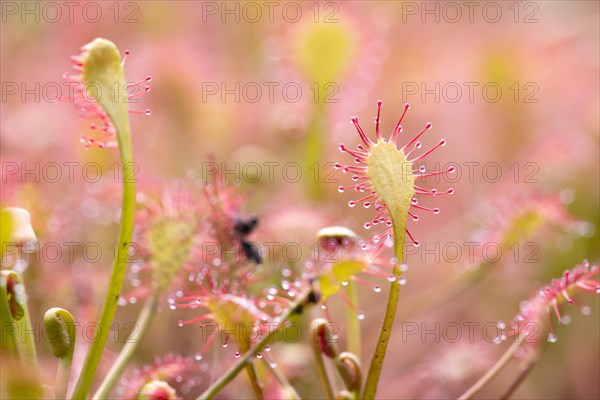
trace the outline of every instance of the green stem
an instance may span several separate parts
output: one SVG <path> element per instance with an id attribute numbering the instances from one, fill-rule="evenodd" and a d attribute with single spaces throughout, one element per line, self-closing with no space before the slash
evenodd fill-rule
<path id="1" fill-rule="evenodd" d="M 335 399 L 334 391 L 325 366 L 324 360 L 322 356 L 322 352 L 318 343 L 313 343 L 313 351 L 317 367 L 317 371 L 324 390 L 325 391 L 326 399 L 331 400 Z"/>
<path id="2" fill-rule="evenodd" d="M 393 221 L 394 245 L 394 254 L 396 261 L 392 271 L 395 279 L 391 284 L 384 317 L 375 351 L 370 365 L 362 397 L 362 399 L 374 399 L 376 393 L 385 355 L 390 338 L 394 323 L 400 291 L 400 280 L 402 273 L 399 267 L 403 260 L 404 252 L 405 224 L 397 224 Z"/>
<path id="3" fill-rule="evenodd" d="M 1 355 L 10 354 L 18 355 L 15 322 L 9 305 L 8 292 L 8 280 L 10 275 L 15 273 L 11 271 L 1 271 L 0 280 L 0 320 L 2 324 L 1 329 L 3 339 L 0 342 Z"/>
<path id="4" fill-rule="evenodd" d="M 277 381 L 284 389 L 286 397 L 295 400 L 299 400 L 302 399 L 290 383 L 287 378 L 277 367 L 272 365 L 265 357 L 264 361 L 268 369 L 273 376 Z"/>
<path id="5" fill-rule="evenodd" d="M 121 218 L 117 250 L 106 297 L 102 309 L 96 332 L 85 359 L 82 370 L 73 393 L 73 399 L 85 399 L 89 391 L 106 342 L 109 334 L 111 324 L 115 315 L 126 269 L 133 229 L 135 200 L 135 181 L 129 169 L 134 165 L 131 147 L 130 130 L 128 121 L 125 116 L 124 122 L 120 124 L 116 123 L 117 127 L 120 155 L 122 166 L 123 192 Z"/>
<path id="6" fill-rule="evenodd" d="M 527 336 L 523 334 L 521 334 L 510 347 L 494 365 L 491 369 L 486 372 L 478 381 L 460 396 L 457 400 L 465 400 L 472 399 L 476 395 L 505 367 Z"/>
<path id="7" fill-rule="evenodd" d="M 55 380 L 54 390 L 55 398 L 58 399 L 66 399 L 71 371 L 71 367 L 72 363 L 73 354 L 72 351 L 69 355 L 59 359 L 57 372 Z"/>
<path id="8" fill-rule="evenodd" d="M 320 178 L 325 171 L 321 162 L 323 151 L 323 135 L 326 113 L 326 104 L 320 101 L 316 106 L 306 137 L 306 141 L 304 153 L 304 166 L 307 171 L 312 171 L 314 179 L 307 179 L 307 190 L 312 199 L 318 199 L 322 197 L 322 187 Z"/>
<path id="9" fill-rule="evenodd" d="M 279 317 L 278 329 L 270 329 L 269 334 L 265 336 L 251 349 L 243 354 L 235 364 L 203 393 L 196 400 L 211 399 L 221 390 L 236 377 L 239 373 L 250 361 L 254 357 L 269 343 L 273 341 L 278 331 L 287 320 L 291 321 L 293 317 L 297 318 L 300 314 L 302 309 L 307 306 L 309 301 L 312 290 L 308 290 L 297 298 L 297 300 L 282 314 Z"/>
<path id="10" fill-rule="evenodd" d="M 24 333 L 22 341 L 18 342 L 23 359 L 30 366 L 37 369 L 37 356 L 35 344 L 35 337 L 28 309 L 27 301 L 20 304 L 23 309 L 23 317 L 15 324 L 18 332 L 22 332 Z M 24 289 L 23 274 L 17 274 L 20 282 Z M 23 293 L 25 299 L 27 299 L 25 291 Z"/>
<path id="11" fill-rule="evenodd" d="M 105 377 L 100 386 L 93 396 L 93 399 L 103 399 L 107 398 L 111 390 L 117 382 L 150 326 L 156 314 L 158 305 L 158 299 L 161 294 L 157 292 L 147 299 L 135 325 L 135 329 L 120 352 L 118 357 Z"/>
<path id="12" fill-rule="evenodd" d="M 250 382 L 256 398 L 258 400 L 262 400 L 264 397 L 263 391 L 258 381 L 258 378 L 254 364 L 249 363 L 251 364 L 247 364 L 245 368 L 247 372 Z"/>
<path id="13" fill-rule="evenodd" d="M 29 315 L 22 274 L 12 271 L 2 271 L 1 275 L 2 287 L 2 294 L 0 300 L 0 310 L 2 318 L 2 327 L 3 333 L 6 332 L 6 337 L 2 341 L 2 349 L 6 348 L 7 352 L 16 352 L 24 366 L 30 367 L 37 372 L 37 359 L 34 332 Z M 23 292 L 18 295 L 16 291 L 17 286 L 22 287 Z M 20 334 L 20 341 L 16 336 Z"/>
<path id="14" fill-rule="evenodd" d="M 335 364 L 339 374 L 343 381 L 346 389 L 353 399 L 357 399 L 361 392 L 362 376 L 360 361 L 355 354 L 348 352 L 343 352 L 336 357 Z"/>
<path id="15" fill-rule="evenodd" d="M 361 332 L 360 321 L 356 312 L 351 307 L 347 307 L 347 321 L 348 325 L 347 330 L 348 351 L 354 354 L 359 358 L 361 357 Z M 358 296 L 356 282 L 349 280 L 346 289 L 347 296 L 350 302 L 358 309 Z"/>
<path id="16" fill-rule="evenodd" d="M 536 361 L 529 361 L 520 371 L 516 379 L 507 390 L 499 399 L 504 400 L 509 399 L 514 392 L 527 377 L 532 370 L 536 363 Z"/>
<path id="17" fill-rule="evenodd" d="M 59 308 L 51 308 L 44 314 L 44 327 L 50 342 L 53 354 L 58 360 L 58 364 L 54 387 L 53 387 L 55 399 L 65 399 L 67 395 L 69 385 L 69 381 L 76 338 L 75 327 L 75 322 L 72 316 L 67 310 Z"/>

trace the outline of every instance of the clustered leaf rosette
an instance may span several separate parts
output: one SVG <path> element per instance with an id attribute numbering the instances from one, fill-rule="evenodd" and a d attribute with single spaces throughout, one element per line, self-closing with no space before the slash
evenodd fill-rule
<path id="1" fill-rule="evenodd" d="M 201 228 L 195 239 L 203 245 L 193 247 L 183 269 L 188 273 L 187 286 L 183 286 L 167 299 L 170 309 L 191 309 L 199 311 L 199 316 L 178 322 L 180 326 L 195 324 L 201 327 L 211 324 L 218 329 L 206 339 L 201 350 L 194 356 L 199 360 L 218 336 L 222 339 L 222 344 L 226 345 L 229 340 L 228 332 L 240 331 L 235 340 L 239 350 L 235 355 L 239 356 L 251 347 L 253 338 L 268 333 L 266 324 L 274 322 L 274 318 L 285 310 L 285 305 L 275 303 L 262 296 L 254 297 L 255 265 L 246 257 L 239 254 L 240 229 L 239 225 L 241 210 L 245 199 L 236 188 L 228 186 L 216 178 L 204 187 L 205 196 L 201 198 L 202 208 L 207 212 Z M 251 326 L 253 330 L 251 334 L 245 329 Z"/>
<path id="2" fill-rule="evenodd" d="M 190 319 L 181 319 L 178 326 L 198 325 L 201 349 L 193 356 L 198 361 L 204 358 L 212 343 L 220 341 L 220 347 L 225 348 L 231 343 L 234 351 L 232 358 L 239 358 L 252 349 L 255 344 L 272 334 L 273 330 L 283 322 L 282 315 L 287 311 L 301 312 L 294 303 L 295 294 L 290 291 L 290 298 L 269 295 L 259 290 L 266 277 L 261 280 L 255 279 L 255 274 L 244 267 L 250 263 L 243 261 L 235 261 L 230 264 L 217 255 L 204 253 L 199 255 L 201 261 L 195 264 L 198 272 L 189 274 L 190 290 L 179 290 L 167 299 L 170 309 L 190 310 L 198 315 Z M 255 391 L 260 389 L 254 363 L 250 362 L 244 366 Z M 265 345 L 261 352 L 255 354 L 255 358 L 264 358 L 273 369 L 276 364 L 269 355 L 270 345 Z M 303 282 L 305 288 L 307 282 Z"/>
<path id="3" fill-rule="evenodd" d="M 576 220 L 568 211 L 558 194 L 524 193 L 512 193 L 508 195 L 503 194 L 481 205 L 481 220 L 485 221 L 485 225 L 473 234 L 473 241 L 480 244 L 482 248 L 489 244 L 497 245 L 503 251 L 515 243 L 522 243 L 539 234 L 546 234 L 549 230 L 544 228 L 552 226 L 560 227 L 563 231 L 581 235 L 586 233 L 588 223 Z M 480 252 L 474 261 L 474 265 L 481 265 L 486 258 Z"/>
<path id="4" fill-rule="evenodd" d="M 339 150 L 354 157 L 355 165 L 343 165 L 336 162 L 335 167 L 346 173 L 351 173 L 354 184 L 347 186 L 339 186 L 338 191 L 343 192 L 350 189 L 366 194 L 361 199 L 348 201 L 350 208 L 362 203 L 365 208 L 374 207 L 378 214 L 364 225 L 367 230 L 373 225 L 384 224 L 385 230 L 372 238 L 374 243 L 393 236 L 398 239 L 404 239 L 406 233 L 416 247 L 419 243 L 406 228 L 406 220 L 408 215 L 418 222 L 419 216 L 414 214 L 415 210 L 431 212 L 436 214 L 440 212 L 439 208 L 429 208 L 419 204 L 419 198 L 425 196 L 435 196 L 455 193 L 452 188 L 442 191 L 424 188 L 418 184 L 419 180 L 438 175 L 454 173 L 456 169 L 452 166 L 442 171 L 428 171 L 421 161 L 438 148 L 445 145 L 446 141 L 442 139 L 432 148 L 419 155 L 412 154 L 423 146 L 419 139 L 424 133 L 432 128 L 432 124 L 428 123 L 423 130 L 402 147 L 398 149 L 397 140 L 402 131 L 401 123 L 410 106 L 406 104 L 402 115 L 388 139 L 384 138 L 380 131 L 380 117 L 382 101 L 378 101 L 378 111 L 375 119 L 376 131 L 376 141 L 372 141 L 365 133 L 359 124 L 358 117 L 351 118 L 363 143 L 358 145 L 355 151 L 342 144 Z"/>
<path id="5" fill-rule="evenodd" d="M 199 236 L 206 209 L 205 203 L 201 201 L 201 197 L 195 194 L 192 188 L 182 184 L 177 184 L 163 189 L 156 193 L 141 194 L 138 198 L 141 208 L 137 214 L 136 229 L 136 235 L 139 248 L 134 254 L 135 259 L 128 274 L 133 290 L 120 298 L 120 304 L 134 303 L 154 293 L 161 293 L 171 285 L 172 281 L 185 274 L 178 274 L 179 271 L 186 271 L 189 261 L 194 255 L 194 248 Z"/>
<path id="6" fill-rule="evenodd" d="M 284 311 L 284 307 L 278 302 L 269 301 L 267 298 L 251 296 L 248 292 L 250 282 L 247 274 L 242 275 L 240 279 L 234 277 L 228 266 L 224 264 L 213 265 L 209 263 L 203 267 L 196 274 L 190 274 L 189 280 L 195 288 L 187 291 L 178 291 L 168 298 L 169 309 L 192 309 L 200 311 L 200 316 L 191 319 L 179 321 L 179 326 L 194 324 L 201 328 L 212 325 L 211 333 L 204 343 L 201 350 L 195 354 L 195 360 L 201 360 L 211 344 L 215 339 L 220 338 L 222 347 L 227 347 L 230 339 L 230 333 L 235 332 L 235 344 L 239 347 L 234 356 L 238 357 L 249 349 L 258 338 L 269 333 L 269 324 L 275 324 L 276 315 Z"/>
<path id="7" fill-rule="evenodd" d="M 130 51 L 125 51 L 125 57 L 121 60 L 120 54 L 114 43 L 106 39 L 98 38 L 81 48 L 78 54 L 71 57 L 73 73 L 66 73 L 62 76 L 70 86 L 70 95 L 63 100 L 72 103 L 79 111 L 81 120 L 90 121 L 90 129 L 96 134 L 81 137 L 79 141 L 87 147 L 111 148 L 128 139 L 122 136 L 129 136 L 129 129 L 128 114 L 140 114 L 151 115 L 150 110 L 138 110 L 130 109 L 128 105 L 137 101 L 137 97 L 149 91 L 150 87 L 145 85 L 153 79 L 149 76 L 138 82 L 125 82 L 124 63 Z"/>
<path id="8" fill-rule="evenodd" d="M 529 300 L 522 303 L 520 311 L 516 316 L 511 323 L 511 329 L 510 336 L 514 336 L 522 334 L 529 335 L 537 332 L 542 325 L 545 318 L 553 311 L 559 324 L 564 322 L 560 312 L 560 305 L 565 302 L 571 305 L 577 303 L 581 303 L 577 298 L 578 292 L 584 292 L 600 294 L 600 281 L 591 279 L 600 272 L 600 268 L 596 264 L 592 265 L 586 260 L 572 269 L 564 272 L 562 278 L 558 279 L 554 279 L 546 286 L 539 290 L 536 296 Z M 557 339 L 550 324 L 550 332 L 547 340 L 554 343 Z M 585 314 L 589 314 L 591 310 L 588 306 L 583 306 L 581 310 Z"/>
<path id="9" fill-rule="evenodd" d="M 145 384 L 140 391 L 137 397 L 137 400 L 176 400 L 180 399 L 177 395 L 176 390 L 172 387 L 165 381 L 155 379 Z"/>
<path id="10" fill-rule="evenodd" d="M 153 363 L 145 365 L 140 368 L 135 369 L 128 374 L 121 378 L 120 383 L 116 390 L 116 393 L 119 399 L 135 399 L 139 398 L 145 388 L 148 393 L 150 388 L 146 387 L 150 383 L 159 381 L 166 383 L 162 385 L 155 385 L 163 388 L 165 392 L 173 393 L 167 389 L 167 385 L 176 387 L 182 394 L 186 394 L 201 383 L 197 375 L 198 370 L 205 373 L 209 366 L 196 364 L 191 357 L 184 357 L 175 353 L 170 353 L 162 357 L 157 357 Z"/>

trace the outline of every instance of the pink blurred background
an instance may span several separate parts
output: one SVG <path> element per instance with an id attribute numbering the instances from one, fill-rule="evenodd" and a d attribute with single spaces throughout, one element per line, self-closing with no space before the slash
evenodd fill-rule
<path id="1" fill-rule="evenodd" d="M 337 149 L 340 141 L 353 146 L 359 140 L 349 118 L 358 115 L 365 130 L 372 135 L 377 100 L 383 99 L 382 130 L 390 133 L 406 102 L 412 104 L 404 123 L 404 132 L 417 133 L 431 120 L 434 129 L 423 140 L 426 149 L 443 137 L 449 144 L 428 158 L 434 162 L 458 164 L 461 175 L 456 182 L 439 182 L 440 189 L 455 187 L 456 195 L 435 201 L 441 215 L 422 215 L 419 223 L 410 223 L 412 233 L 425 244 L 408 256 L 408 282 L 401 297 L 396 330 L 386 361 L 378 396 L 382 398 L 449 398 L 457 396 L 492 364 L 506 348 L 478 338 L 475 343 L 437 341 L 434 336 L 403 338 L 404 323 L 434 329 L 435 324 L 508 321 L 517 313 L 520 302 L 532 296 L 544 283 L 586 258 L 598 261 L 599 183 L 599 3 L 586 1 L 518 2 L 477 3 L 472 9 L 464 3 L 371 1 L 295 3 L 302 14 L 296 19 L 295 9 L 277 1 L 270 15 L 266 4 L 229 2 L 151 1 L 82 3 L 74 8 L 72 21 L 63 2 L 52 2 L 62 16 L 42 3 L 30 2 L 33 14 L 24 13 L 21 2 L 3 2 L 1 75 L 2 203 L 30 209 L 40 242 L 96 240 L 108 249 L 117 232 L 119 185 L 112 177 L 117 151 L 83 148 L 78 141 L 87 129 L 71 105 L 53 101 L 56 87 L 80 46 L 101 36 L 132 52 L 125 65 L 128 80 L 137 80 L 152 75 L 151 91 L 140 98 L 138 109 L 151 108 L 152 116 L 132 116 L 133 142 L 140 190 L 176 180 L 201 181 L 210 155 L 241 173 L 241 189 L 249 193 L 248 211 L 259 215 L 263 229 L 283 229 L 287 217 L 301 224 L 290 238 L 302 234 L 306 247 L 316 231 L 326 224 L 343 224 L 367 236 L 362 226 L 373 210 L 347 209 L 348 195 L 336 193 L 338 184 L 349 184 L 348 177 L 332 170 L 330 162 L 348 161 Z M 558 199 L 578 224 L 574 227 L 548 225 L 526 243 L 535 243 L 535 263 L 507 255 L 475 290 L 435 308 L 411 314 L 409 299 L 465 268 L 464 256 L 455 264 L 422 251 L 453 243 L 466 243 L 489 225 L 492 216 L 509 218 L 523 203 L 508 200 L 511 212 L 495 205 L 497 201 L 541 194 Z M 584 317 L 575 306 L 565 309 L 572 323 L 555 326 L 558 342 L 548 345 L 542 359 L 512 398 L 600 398 L 599 299 L 590 296 L 581 298 L 593 311 Z M 107 253 L 100 263 L 31 261 L 26 275 L 33 319 L 38 321 L 49 306 L 99 308 L 111 260 Z M 177 328 L 178 315 L 162 312 L 131 366 L 139 366 L 171 350 L 190 356 L 200 348 L 192 329 Z M 363 363 L 368 364 L 383 313 L 385 294 L 360 286 L 364 348 Z M 313 60 L 302 53 L 305 37 L 328 21 L 342 42 L 320 42 L 326 50 Z M 66 179 L 64 162 L 98 163 L 106 176 L 97 183 L 85 182 L 76 166 L 74 183 Z M 319 386 L 312 370 L 295 381 L 304 396 L 319 396 Z M 51 183 L 41 171 L 52 162 L 61 165 L 63 178 Z M 302 175 L 296 182 L 282 175 L 282 167 L 290 163 L 300 164 Z M 499 396 L 508 381 L 509 372 L 493 383 L 483 395 Z M 120 322 L 135 321 L 138 304 L 119 310 L 117 317 Z M 314 99 L 314 83 L 337 102 L 317 103 Z M 297 101 L 281 89 L 288 84 L 303 90 Z M 268 179 L 264 162 L 278 162 L 273 179 Z M 264 172 L 257 178 L 246 166 L 257 161 Z M 205 360 L 214 373 L 230 363 Z M 48 347 L 38 346 L 48 365 L 54 365 Z M 236 83 L 248 90 L 222 96 L 222 87 L 236 90 Z M 330 308 L 341 311 L 344 303 L 336 298 Z M 23 175 L 23 167 L 33 168 L 39 172 Z M 237 396 L 233 386 L 222 398 Z M 268 97 L 268 85 L 274 85 L 274 99 Z M 118 350 L 119 343 L 108 343 L 109 350 Z M 339 321 L 343 343 L 345 321 Z M 254 103 L 256 86 L 263 91 Z M 329 58 L 339 56 L 334 66 Z"/>

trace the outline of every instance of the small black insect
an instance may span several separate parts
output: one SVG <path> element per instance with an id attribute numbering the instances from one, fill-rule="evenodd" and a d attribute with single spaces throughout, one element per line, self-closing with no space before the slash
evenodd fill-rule
<path id="1" fill-rule="evenodd" d="M 251 216 L 247 219 L 238 218 L 234 226 L 234 229 L 237 234 L 243 237 L 248 236 L 257 227 L 258 223 L 258 218 L 255 216 Z"/>
<path id="2" fill-rule="evenodd" d="M 309 282 L 309 283 L 311 287 L 311 291 L 308 294 L 305 303 L 301 303 L 296 306 L 294 310 L 294 313 L 298 314 L 302 314 L 303 313 L 306 306 L 313 304 L 318 304 L 321 298 L 321 297 L 320 293 L 315 290 L 315 283 L 313 279 L 312 278 Z"/>
<path id="3" fill-rule="evenodd" d="M 236 233 L 241 246 L 242 252 L 247 259 L 257 264 L 262 264 L 262 257 L 260 253 L 260 250 L 256 244 L 247 240 L 247 236 L 251 234 L 258 225 L 258 219 L 256 216 L 252 216 L 246 219 L 238 218 L 235 223 L 234 228 L 235 233 Z"/>
<path id="4" fill-rule="evenodd" d="M 257 264 L 262 264 L 262 257 L 260 253 L 260 249 L 253 243 L 242 239 L 240 241 L 242 248 L 244 254 L 247 259 Z"/>

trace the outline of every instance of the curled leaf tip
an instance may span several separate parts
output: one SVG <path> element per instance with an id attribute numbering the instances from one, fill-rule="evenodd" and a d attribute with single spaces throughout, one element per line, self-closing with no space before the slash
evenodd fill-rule
<path id="1" fill-rule="evenodd" d="M 166 382 L 161 380 L 151 380 L 143 386 L 136 400 L 173 400 L 178 399 L 175 389 Z"/>
<path id="2" fill-rule="evenodd" d="M 128 110 L 126 100 L 127 98 L 125 89 L 126 87 L 125 75 L 119 51 L 114 43 L 106 39 L 98 38 L 83 47 L 82 62 L 82 80 L 86 85 L 89 97 L 92 98 L 103 107 L 117 126 L 118 132 L 118 118 L 125 118 L 128 114 Z M 113 90 L 116 86 L 119 90 Z"/>
<path id="3" fill-rule="evenodd" d="M 105 39 L 99 38 L 82 47 L 82 54 L 83 80 L 88 83 L 110 83 L 114 84 L 116 80 L 124 79 L 124 72 L 119 51 L 114 43 Z"/>
<path id="4" fill-rule="evenodd" d="M 336 359 L 336 366 L 348 390 L 352 392 L 358 392 L 360 389 L 362 378 L 361 366 L 358 357 L 352 353 L 348 352 L 342 352 Z"/>
<path id="5" fill-rule="evenodd" d="M 61 308 L 51 308 L 44 314 L 44 325 L 48 339 L 51 345 L 53 353 L 56 358 L 63 358 L 72 356 L 74 348 L 75 340 L 74 320 L 72 316 L 68 311 Z"/>
<path id="6" fill-rule="evenodd" d="M 3 231 L 2 238 L 3 242 L 10 243 L 18 245 L 28 243 L 36 242 L 37 240 L 36 236 L 32 227 L 30 213 L 25 209 L 14 207 L 0 209 L 3 228 L 8 227 L 6 234 Z"/>
<path id="7" fill-rule="evenodd" d="M 13 271 L 1 271 L 0 276 L 0 284 L 2 291 L 2 295 L 6 297 L 6 300 L 10 317 L 16 321 L 20 321 L 25 315 L 26 300 L 27 300 L 24 287 L 18 274 Z"/>
<path id="8" fill-rule="evenodd" d="M 342 390 L 337 394 L 335 399 L 338 400 L 354 400 L 355 398 L 354 394 L 346 390 Z"/>
<path id="9" fill-rule="evenodd" d="M 339 351 L 337 345 L 337 341 L 333 332 L 331 329 L 331 325 L 325 318 L 319 318 L 315 319 L 311 325 L 311 330 L 313 331 L 314 343 L 318 347 L 320 352 L 330 358 L 334 358 L 338 355 Z"/>
<path id="10" fill-rule="evenodd" d="M 74 74 L 65 73 L 64 77 L 69 82 L 75 84 L 75 92 L 70 100 L 76 105 L 85 104 L 84 111 L 85 119 L 95 122 L 89 127 L 96 132 L 98 137 L 82 137 L 80 141 L 88 147 L 93 145 L 101 148 L 121 146 L 129 147 L 130 138 L 128 114 L 129 113 L 128 102 L 129 94 L 122 61 L 119 51 L 114 43 L 106 39 L 98 38 L 82 47 L 77 55 L 71 57 Z"/>

